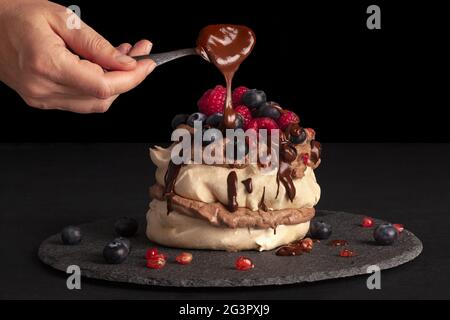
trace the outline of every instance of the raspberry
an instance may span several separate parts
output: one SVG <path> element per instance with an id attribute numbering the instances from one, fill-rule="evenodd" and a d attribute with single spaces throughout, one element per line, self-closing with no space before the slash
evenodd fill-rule
<path id="1" fill-rule="evenodd" d="M 242 104 L 242 98 L 243 94 L 249 90 L 247 87 L 241 86 L 236 88 L 235 88 L 232 93 L 232 102 L 233 106 L 237 106 Z"/>
<path id="2" fill-rule="evenodd" d="M 234 110 L 241 115 L 244 120 L 244 127 L 252 120 L 252 116 L 250 110 L 244 105 L 240 105 L 236 107 L 235 106 Z"/>
<path id="3" fill-rule="evenodd" d="M 254 265 L 250 259 L 246 257 L 242 256 L 241 256 L 236 260 L 235 265 L 236 269 L 242 271 L 250 270 L 250 269 L 254 268 Z"/>
<path id="4" fill-rule="evenodd" d="M 277 129 L 279 128 L 276 122 L 272 119 L 267 117 L 263 117 L 263 118 L 256 118 L 258 130 L 259 129 L 266 129 L 270 132 L 271 129 Z"/>
<path id="5" fill-rule="evenodd" d="M 277 122 L 279 127 L 283 130 L 285 130 L 288 126 L 289 124 L 294 123 L 299 123 L 300 121 L 299 117 L 293 112 L 292 111 L 288 111 L 286 112 L 281 114 L 281 115 Z"/>
<path id="6" fill-rule="evenodd" d="M 373 227 L 374 223 L 373 219 L 369 217 L 365 217 L 362 219 L 361 226 L 367 228 Z"/>
<path id="7" fill-rule="evenodd" d="M 226 90 L 222 85 L 218 85 L 213 89 L 207 90 L 199 100 L 197 104 L 200 112 L 201 112 L 208 116 L 218 112 L 223 112 L 226 98 Z"/>
<path id="8" fill-rule="evenodd" d="M 158 254 L 149 259 L 147 259 L 147 267 L 153 269 L 160 269 L 164 267 L 166 263 L 166 258 L 165 256 L 161 254 Z"/>
<path id="9" fill-rule="evenodd" d="M 149 248 L 151 249 L 147 249 L 145 257 L 147 258 L 145 259 L 150 259 L 156 256 L 157 254 L 158 256 L 158 249 L 156 248 Z"/>
<path id="10" fill-rule="evenodd" d="M 396 229 L 398 232 L 399 233 L 403 232 L 404 228 L 404 225 L 402 224 L 393 224 L 393 227 L 396 228 Z"/>
<path id="11" fill-rule="evenodd" d="M 345 249 L 341 250 L 341 251 L 339 255 L 342 257 L 352 257 L 356 256 L 356 253 L 353 251 L 348 249 Z"/>
<path id="12" fill-rule="evenodd" d="M 256 132 L 258 129 L 258 123 L 257 119 L 254 119 L 250 120 L 244 128 L 246 130 L 250 129 L 254 129 Z"/>
<path id="13" fill-rule="evenodd" d="M 180 264 L 185 265 L 189 264 L 191 262 L 193 257 L 191 253 L 185 252 L 183 252 L 176 257 L 176 261 Z"/>

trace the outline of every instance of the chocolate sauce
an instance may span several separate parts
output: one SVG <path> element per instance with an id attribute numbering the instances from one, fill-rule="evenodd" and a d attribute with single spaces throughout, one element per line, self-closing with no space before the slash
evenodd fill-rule
<path id="1" fill-rule="evenodd" d="M 302 254 L 303 252 L 303 251 L 300 246 L 296 245 L 288 245 L 280 247 L 276 252 L 276 255 L 279 256 L 297 256 Z"/>
<path id="2" fill-rule="evenodd" d="M 288 244 L 281 247 L 276 251 L 276 255 L 281 256 L 296 256 L 300 255 L 305 252 L 311 252 L 313 247 L 313 241 L 309 238 L 304 238 L 306 239 L 298 240 L 294 241 Z"/>
<path id="3" fill-rule="evenodd" d="M 310 158 L 311 160 L 314 164 L 317 163 L 320 158 L 322 148 L 320 143 L 318 141 L 312 140 L 311 143 L 311 154 Z"/>
<path id="4" fill-rule="evenodd" d="M 175 164 L 170 160 L 164 179 L 165 182 L 164 195 L 166 199 L 167 203 L 167 214 L 169 214 L 172 210 L 172 198 L 174 195 L 174 189 L 177 177 L 182 166 L 181 164 Z"/>
<path id="5" fill-rule="evenodd" d="M 228 176 L 227 178 L 227 182 L 228 202 L 228 207 L 227 207 L 230 212 L 234 212 L 238 209 L 237 196 L 237 175 L 235 171 L 231 171 Z"/>
<path id="6" fill-rule="evenodd" d="M 292 169 L 289 163 L 283 162 L 285 161 L 280 161 L 280 163 L 277 175 L 277 193 L 276 197 L 278 196 L 279 190 L 279 186 L 280 182 L 282 183 L 291 202 L 292 202 L 296 195 L 296 190 L 292 177 Z"/>
<path id="7" fill-rule="evenodd" d="M 295 147 L 288 141 L 286 136 L 283 132 L 280 136 L 280 158 L 278 171 L 277 176 L 277 189 L 276 198 L 278 198 L 279 192 L 280 182 L 282 183 L 286 190 L 288 197 L 292 202 L 295 197 L 296 193 L 296 189 L 292 177 L 292 172 L 291 163 L 296 160 L 297 156 L 297 151 Z"/>
<path id="8" fill-rule="evenodd" d="M 241 181 L 244 185 L 247 192 L 248 193 L 252 193 L 253 189 L 252 180 L 252 178 L 247 178 L 249 179 L 244 179 L 246 180 Z"/>
<path id="9" fill-rule="evenodd" d="M 265 203 L 265 187 L 264 185 L 262 196 L 260 201 L 258 205 L 259 209 L 260 209 L 266 212 L 268 211 L 268 208 L 266 204 Z"/>
<path id="10" fill-rule="evenodd" d="M 345 246 L 348 245 L 348 241 L 339 239 L 340 240 L 333 240 L 329 241 L 328 245 L 333 246 L 337 246 L 337 247 L 341 246 Z"/>
<path id="11" fill-rule="evenodd" d="M 201 30 L 197 40 L 197 52 L 206 60 L 214 64 L 224 76 L 226 82 L 227 92 L 227 96 L 224 111 L 223 121 L 225 128 L 230 128 L 234 130 L 236 114 L 233 108 L 231 97 L 232 80 L 235 73 L 238 69 L 240 65 L 247 57 L 251 52 L 255 44 L 256 38 L 254 32 L 249 28 L 245 26 L 221 24 L 207 26 Z"/>

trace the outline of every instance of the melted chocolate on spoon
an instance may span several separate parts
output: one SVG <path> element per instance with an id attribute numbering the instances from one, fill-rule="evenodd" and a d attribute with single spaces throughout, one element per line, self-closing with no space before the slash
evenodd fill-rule
<path id="1" fill-rule="evenodd" d="M 197 40 L 197 52 L 205 59 L 213 63 L 225 77 L 227 90 L 227 95 L 224 112 L 223 122 L 226 129 L 234 129 L 235 125 L 235 119 L 236 115 L 232 105 L 231 96 L 232 80 L 235 73 L 238 69 L 240 65 L 247 57 L 251 52 L 255 44 L 256 39 L 253 31 L 249 28 L 245 26 L 222 24 L 208 26 L 202 29 Z"/>

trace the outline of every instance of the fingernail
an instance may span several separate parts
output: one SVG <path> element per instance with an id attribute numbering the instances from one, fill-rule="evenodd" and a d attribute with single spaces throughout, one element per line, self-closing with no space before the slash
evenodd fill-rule
<path id="1" fill-rule="evenodd" d="M 130 64 L 134 62 L 135 62 L 135 58 L 134 60 L 132 57 L 125 55 L 118 55 L 116 58 L 117 61 L 122 64 Z"/>
<path id="2" fill-rule="evenodd" d="M 152 61 L 147 67 L 147 74 L 149 74 L 153 71 L 156 66 L 156 63 Z"/>

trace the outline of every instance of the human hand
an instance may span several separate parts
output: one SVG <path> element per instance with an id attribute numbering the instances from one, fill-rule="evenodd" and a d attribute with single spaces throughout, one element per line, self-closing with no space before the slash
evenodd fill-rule
<path id="1" fill-rule="evenodd" d="M 116 48 L 86 24 L 81 23 L 81 29 L 68 29 L 67 24 L 67 8 L 45 0 L 0 0 L 0 31 L 2 38 L 0 45 L 0 80 L 16 91 L 29 106 L 44 109 L 57 109 L 83 113 L 105 112 L 119 95 L 132 89 L 141 83 L 155 68 L 155 63 L 148 59 L 137 62 L 129 56 L 149 54 L 152 44 L 146 40 L 139 41 L 134 47 L 125 43 Z"/>

